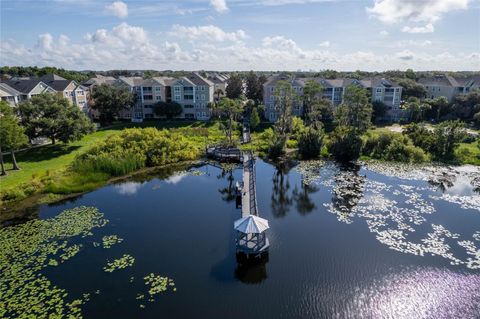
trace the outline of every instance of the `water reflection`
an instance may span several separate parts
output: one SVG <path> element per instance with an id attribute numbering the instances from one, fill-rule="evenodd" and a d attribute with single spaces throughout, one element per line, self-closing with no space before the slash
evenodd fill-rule
<path id="1" fill-rule="evenodd" d="M 236 199 L 236 190 L 234 181 L 235 181 L 233 174 L 233 172 L 236 168 L 236 166 L 231 165 L 227 165 L 223 167 L 220 173 L 217 177 L 219 179 L 226 179 L 227 183 L 225 187 L 218 189 L 219 193 L 223 196 L 221 196 L 223 200 L 227 202 L 230 202 Z"/>
<path id="2" fill-rule="evenodd" d="M 135 195 L 142 186 L 142 183 L 130 182 L 125 182 L 125 183 L 114 185 L 115 190 L 116 190 L 118 194 L 130 196 Z"/>
<path id="3" fill-rule="evenodd" d="M 269 256 L 268 252 L 262 254 L 257 257 L 248 257 L 243 253 L 236 253 L 236 260 L 237 262 L 235 270 L 235 278 L 239 280 L 240 282 L 248 284 L 257 284 L 262 282 L 268 278 L 266 266 L 269 260 Z"/>
<path id="4" fill-rule="evenodd" d="M 315 186 L 311 185 L 306 185 L 302 183 L 299 190 L 297 184 L 292 192 L 293 198 L 296 204 L 296 208 L 299 214 L 305 215 L 313 211 L 317 207 L 311 197 L 311 194 L 318 192 L 319 188 Z"/>
<path id="5" fill-rule="evenodd" d="M 447 319 L 454 318 L 478 318 L 480 311 L 480 275 L 458 273 L 443 269 L 421 268 L 396 273 L 387 276 L 362 289 L 358 290 L 350 304 L 342 313 L 337 313 L 335 318 L 396 318 L 400 319 L 423 318 Z"/>
<path id="6" fill-rule="evenodd" d="M 360 176 L 359 171 L 360 167 L 356 165 L 346 166 L 341 167 L 339 172 L 334 176 L 335 187 L 333 188 L 332 199 L 332 204 L 338 215 L 338 218 L 344 220 L 342 221 L 350 222 L 355 213 L 352 211 L 359 203 L 364 194 L 365 176 Z"/>
<path id="7" fill-rule="evenodd" d="M 290 171 L 291 167 L 287 164 L 276 166 L 276 170 L 273 176 L 272 181 L 273 183 L 271 199 L 271 207 L 273 216 L 277 218 L 284 217 L 289 210 L 293 202 L 291 196 L 289 195 L 290 185 L 288 172 Z"/>

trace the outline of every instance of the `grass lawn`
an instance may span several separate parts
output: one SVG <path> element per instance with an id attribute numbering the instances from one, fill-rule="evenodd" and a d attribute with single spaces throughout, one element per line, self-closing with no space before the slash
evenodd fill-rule
<path id="1" fill-rule="evenodd" d="M 16 153 L 16 158 L 21 170 L 17 171 L 12 170 L 11 157 L 7 154 L 4 158 L 8 175 L 0 177 L 0 192 L 12 188 L 29 181 L 34 177 L 40 177 L 52 173 L 57 173 L 67 168 L 78 154 L 85 152 L 88 148 L 109 136 L 109 135 L 117 133 L 126 128 L 139 127 L 173 128 L 188 127 L 209 127 L 215 125 L 215 123 L 176 121 L 148 121 L 143 123 L 134 123 L 128 122 L 122 123 L 118 123 L 84 137 L 79 141 L 66 144 L 60 143 L 53 145 L 47 145 Z"/>

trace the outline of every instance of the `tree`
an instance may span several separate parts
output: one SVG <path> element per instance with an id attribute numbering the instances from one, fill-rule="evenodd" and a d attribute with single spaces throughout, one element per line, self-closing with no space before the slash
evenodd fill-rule
<path id="1" fill-rule="evenodd" d="M 232 74 L 228 80 L 227 81 L 226 93 L 226 97 L 230 99 L 236 99 L 240 98 L 243 93 L 243 82 L 241 78 L 238 74 Z"/>
<path id="2" fill-rule="evenodd" d="M 171 119 L 180 115 L 183 111 L 182 107 L 179 103 L 173 102 L 167 102 L 162 101 L 155 103 L 153 107 L 154 113 L 158 116 L 164 116 L 168 119 Z"/>
<path id="3" fill-rule="evenodd" d="M 224 96 L 224 91 L 222 89 L 218 88 L 219 89 L 216 89 L 214 93 L 216 96 L 216 102 L 217 104 L 220 100 L 220 98 L 223 94 Z"/>
<path id="4" fill-rule="evenodd" d="M 427 103 L 415 97 L 410 97 L 407 102 L 403 105 L 403 108 L 407 109 L 409 111 L 410 117 L 410 121 L 417 122 L 418 122 L 424 119 L 425 112 L 431 108 L 431 106 Z"/>
<path id="5" fill-rule="evenodd" d="M 416 76 L 415 72 L 411 69 L 407 69 L 405 72 L 405 76 L 406 78 L 414 81 L 416 80 Z"/>
<path id="6" fill-rule="evenodd" d="M 402 96 L 405 100 L 411 97 L 422 98 L 426 96 L 427 92 L 424 86 L 418 83 L 411 79 L 407 78 L 403 79 L 398 79 L 398 83 L 402 88 L 403 86 L 402 92 Z"/>
<path id="7" fill-rule="evenodd" d="M 434 156 L 437 160 L 448 161 L 453 159 L 455 154 L 454 153 L 455 149 L 465 136 L 464 128 L 464 124 L 458 120 L 454 121 L 447 121 L 440 124 L 435 128 L 434 133 L 434 145 L 432 151 Z"/>
<path id="8" fill-rule="evenodd" d="M 22 125 L 25 127 L 30 139 L 44 136 L 50 138 L 53 145 L 58 140 L 65 142 L 77 140 L 95 129 L 94 125 L 87 117 L 77 106 L 70 103 L 66 98 L 50 93 L 45 93 L 35 96 L 19 105 L 19 111 L 22 121 Z"/>
<path id="9" fill-rule="evenodd" d="M 430 118 L 434 119 L 438 122 L 440 120 L 441 116 L 447 114 L 450 110 L 450 106 L 449 102 L 447 98 L 443 96 L 440 96 L 434 99 L 426 99 L 425 102 L 426 103 L 430 105 L 430 109 L 428 113 L 429 117 Z"/>
<path id="10" fill-rule="evenodd" d="M 257 128 L 260 123 L 260 118 L 256 107 L 254 107 L 251 112 L 250 117 L 250 127 L 254 130 Z"/>
<path id="11" fill-rule="evenodd" d="M 467 120 L 471 120 L 476 112 L 480 111 L 480 90 L 478 89 L 472 91 L 466 95 L 462 94 L 457 96 L 455 99 L 453 107 L 456 116 L 462 119 Z"/>
<path id="12" fill-rule="evenodd" d="M 330 137 L 330 141 L 328 145 L 329 152 L 333 155 L 335 159 L 342 162 L 347 161 L 356 160 L 360 156 L 360 152 L 362 147 L 362 140 L 360 136 L 354 128 L 346 126 L 341 125 L 336 127 L 334 131 Z"/>
<path id="13" fill-rule="evenodd" d="M 324 132 L 322 128 L 316 129 L 312 127 L 308 127 L 305 131 L 301 133 L 298 143 L 298 147 L 299 153 L 303 159 L 316 158 L 320 155 L 320 152 L 323 146 Z"/>
<path id="14" fill-rule="evenodd" d="M 278 81 L 274 92 L 275 104 L 275 110 L 277 114 L 277 120 L 274 126 L 274 130 L 276 134 L 277 139 L 276 140 L 278 144 L 274 146 L 282 151 L 284 150 L 286 143 L 288 139 L 288 135 L 292 129 L 292 108 L 297 96 L 292 86 L 289 82 L 281 80 L 282 81 Z"/>
<path id="15" fill-rule="evenodd" d="M 359 133 L 365 132 L 371 124 L 372 108 L 371 104 L 367 95 L 367 91 L 359 86 L 355 85 L 351 85 L 346 88 L 342 104 L 339 107 L 336 114 L 336 119 L 338 124 L 351 127 Z"/>
<path id="16" fill-rule="evenodd" d="M 102 84 L 94 87 L 91 97 L 92 99 L 92 109 L 97 110 L 100 115 L 100 119 L 101 123 L 110 123 L 119 115 L 120 111 L 131 108 L 135 101 L 135 96 L 127 87 L 110 85 L 106 84 Z"/>
<path id="17" fill-rule="evenodd" d="M 379 118 L 384 117 L 387 111 L 387 107 L 383 102 L 379 101 L 374 101 L 372 104 L 372 111 L 373 109 L 372 116 L 372 122 L 374 122 L 378 120 Z"/>
<path id="18" fill-rule="evenodd" d="M 28 138 L 24 133 L 24 129 L 19 124 L 18 118 L 15 115 L 11 107 L 8 103 L 4 101 L 0 101 L 0 157 L 1 175 L 7 175 L 4 167 L 3 154 L 2 155 L 3 150 L 10 150 L 14 170 L 18 170 L 20 169 L 16 161 L 15 152 L 17 150 L 22 146 L 28 144 Z"/>
<path id="19" fill-rule="evenodd" d="M 222 98 L 219 103 L 218 108 L 223 116 L 227 119 L 228 125 L 226 129 L 226 135 L 228 139 L 229 144 L 231 145 L 233 144 L 232 131 L 233 124 L 236 119 L 242 111 L 242 105 L 240 100 L 233 100 L 229 98 Z"/>
<path id="20" fill-rule="evenodd" d="M 312 80 L 308 80 L 305 85 L 303 95 L 303 105 L 305 124 L 308 126 L 312 126 L 316 127 L 317 123 L 322 119 L 322 115 L 320 109 L 322 105 L 321 102 L 321 95 L 323 91 L 323 87 L 316 81 Z"/>
<path id="21" fill-rule="evenodd" d="M 246 79 L 246 97 L 258 103 L 257 99 L 258 95 L 257 96 L 259 82 L 258 79 L 257 75 L 252 71 L 251 71 L 247 74 Z"/>
<path id="22" fill-rule="evenodd" d="M 265 82 L 266 84 L 267 78 L 266 76 L 262 74 L 258 77 L 257 90 L 257 95 L 256 99 L 257 103 L 261 103 L 263 100 L 263 86 Z"/>

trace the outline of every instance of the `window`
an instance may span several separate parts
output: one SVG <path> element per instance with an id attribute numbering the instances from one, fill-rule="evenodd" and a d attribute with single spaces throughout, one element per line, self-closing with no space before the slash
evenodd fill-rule
<path id="1" fill-rule="evenodd" d="M 205 94 L 202 94 L 201 97 L 202 100 L 205 100 Z"/>
<path id="2" fill-rule="evenodd" d="M 376 93 L 382 93 L 382 88 L 376 88 Z"/>
<path id="3" fill-rule="evenodd" d="M 194 114 L 185 114 L 185 119 L 194 119 Z"/>
<path id="4" fill-rule="evenodd" d="M 153 100 L 153 95 L 143 95 L 143 99 L 149 101 L 149 100 Z"/>
<path id="5" fill-rule="evenodd" d="M 76 92 L 78 93 L 76 94 L 80 95 L 84 95 L 84 91 L 82 90 L 80 90 Z"/>
<path id="6" fill-rule="evenodd" d="M 152 87 L 143 87 L 143 92 L 152 92 Z"/>
<path id="7" fill-rule="evenodd" d="M 160 92 L 161 91 L 161 87 L 157 86 L 155 87 L 155 91 Z"/>
<path id="8" fill-rule="evenodd" d="M 180 93 L 180 87 L 176 86 L 174 88 L 174 92 L 176 93 Z"/>
<path id="9" fill-rule="evenodd" d="M 194 96 L 191 94 L 184 94 L 184 100 L 193 100 Z"/>
<path id="10" fill-rule="evenodd" d="M 194 106 L 189 104 L 185 105 L 184 104 L 184 108 L 194 108 Z"/>
<path id="11" fill-rule="evenodd" d="M 181 96 L 179 95 L 175 95 L 175 100 L 180 101 L 181 100 Z"/>
<path id="12" fill-rule="evenodd" d="M 190 93 L 193 92 L 193 87 L 184 87 L 184 93 L 188 93 L 186 92 Z"/>
<path id="13" fill-rule="evenodd" d="M 152 107 L 152 105 L 144 105 L 144 108 L 149 109 L 153 108 Z"/>
<path id="14" fill-rule="evenodd" d="M 158 95 L 154 98 L 158 101 L 162 100 L 161 99 L 161 96 L 158 96 Z"/>

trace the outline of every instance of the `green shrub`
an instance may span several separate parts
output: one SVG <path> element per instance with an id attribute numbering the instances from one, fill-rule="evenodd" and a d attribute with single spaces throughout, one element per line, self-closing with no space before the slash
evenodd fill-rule
<path id="1" fill-rule="evenodd" d="M 349 161 L 358 159 L 362 146 L 362 140 L 357 133 L 355 129 L 345 126 L 338 126 L 330 136 L 330 140 L 328 146 L 329 151 L 336 160 L 341 161 Z"/>
<path id="2" fill-rule="evenodd" d="M 26 196 L 25 192 L 21 189 L 17 188 L 12 188 L 14 189 L 5 190 L 2 195 L 2 201 L 10 201 L 19 200 L 25 198 Z"/>
<path id="3" fill-rule="evenodd" d="M 324 134 L 323 130 L 316 130 L 312 128 L 308 128 L 301 134 L 298 143 L 298 150 L 300 155 L 303 159 L 316 158 L 319 156 L 322 149 L 323 143 Z"/>
<path id="4" fill-rule="evenodd" d="M 119 176 L 124 175 L 144 167 L 148 167 L 159 166 L 198 158 L 201 153 L 200 149 L 204 147 L 179 133 L 160 130 L 153 128 L 146 128 L 142 129 L 136 128 L 134 129 L 126 129 L 120 134 L 111 136 L 101 143 L 95 146 L 85 153 L 76 158 L 72 166 L 73 171 L 79 173 L 99 172 L 107 174 L 110 176 Z"/>
<path id="5" fill-rule="evenodd" d="M 380 133 L 368 135 L 361 153 L 366 157 L 390 161 L 407 162 L 423 162 L 428 160 L 428 155 L 421 148 L 414 146 L 411 140 L 407 136 L 392 132 L 382 132 Z"/>

